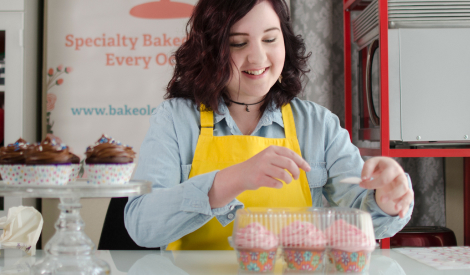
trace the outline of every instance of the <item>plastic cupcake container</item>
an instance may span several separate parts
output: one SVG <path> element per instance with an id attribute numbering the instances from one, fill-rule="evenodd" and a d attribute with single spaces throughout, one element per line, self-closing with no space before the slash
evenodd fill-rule
<path id="1" fill-rule="evenodd" d="M 272 271 L 275 264 L 279 242 L 274 230 L 272 219 L 266 217 L 270 214 L 260 216 L 256 213 L 264 213 L 264 209 L 259 210 L 253 209 L 242 209 L 237 211 L 237 217 L 235 221 L 233 234 L 232 237 L 232 245 L 235 249 L 237 254 L 237 258 L 239 265 L 239 269 L 243 271 L 262 272 L 268 272 Z"/>
<path id="2" fill-rule="evenodd" d="M 230 242 L 232 246 L 236 251 L 239 267 L 242 272 L 269 272 L 273 270 L 276 260 L 276 252 L 280 247 L 282 259 L 285 263 L 285 273 L 292 273 L 305 272 L 309 274 L 324 274 L 328 270 L 335 269 L 336 273 L 349 272 L 366 272 L 369 268 L 371 253 L 375 248 L 375 240 L 374 231 L 370 214 L 356 209 L 336 208 L 303 208 L 249 208 L 237 210 L 232 236 Z M 329 256 L 331 263 L 327 260 Z"/>
<path id="3" fill-rule="evenodd" d="M 374 233 L 372 222 L 370 214 L 359 210 L 347 209 L 336 209 L 330 219 L 330 225 L 326 228 L 325 233 L 329 241 L 330 255 L 337 272 L 364 272 L 368 270 L 370 263 L 371 253 L 375 248 L 376 243 Z"/>
<path id="4" fill-rule="evenodd" d="M 287 270 L 297 271 L 324 272 L 324 261 L 326 250 L 327 240 L 324 234 L 314 223 L 317 215 L 305 215 L 304 218 L 306 218 L 310 221 L 305 221 L 297 220 L 282 228 L 279 238 L 282 246 L 283 254 L 284 259 L 287 265 Z"/>

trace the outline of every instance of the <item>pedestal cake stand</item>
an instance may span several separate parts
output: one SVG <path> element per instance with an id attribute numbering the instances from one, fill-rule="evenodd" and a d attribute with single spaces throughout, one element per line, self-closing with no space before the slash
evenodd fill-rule
<path id="1" fill-rule="evenodd" d="M 124 197 L 135 196 L 151 192 L 151 183 L 147 181 L 130 181 L 129 184 L 121 185 L 95 185 L 87 184 L 86 180 L 80 179 L 75 182 L 71 182 L 66 185 L 61 186 L 43 185 L 7 185 L 0 181 L 0 196 L 14 196 L 44 198 L 60 198 L 60 203 L 58 207 L 61 211 L 59 218 L 55 224 L 56 232 L 46 245 L 44 249 L 46 256 L 32 266 L 30 274 L 35 275 L 55 274 L 82 275 L 98 275 L 111 274 L 110 269 L 107 263 L 95 257 L 96 247 L 89 237 L 85 234 L 84 229 L 85 224 L 80 215 L 80 211 L 81 207 L 80 198 L 97 198 Z"/>

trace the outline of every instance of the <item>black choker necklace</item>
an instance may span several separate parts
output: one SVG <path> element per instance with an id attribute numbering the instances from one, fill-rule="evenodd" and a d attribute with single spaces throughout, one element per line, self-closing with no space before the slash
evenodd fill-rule
<path id="1" fill-rule="evenodd" d="M 229 100 L 230 102 L 240 105 L 245 105 L 246 107 L 246 111 L 249 112 L 251 111 L 249 110 L 248 106 L 253 105 L 259 104 L 260 103 L 264 101 L 265 99 L 263 98 L 262 100 L 256 103 L 248 104 L 234 101 L 230 99 Z"/>

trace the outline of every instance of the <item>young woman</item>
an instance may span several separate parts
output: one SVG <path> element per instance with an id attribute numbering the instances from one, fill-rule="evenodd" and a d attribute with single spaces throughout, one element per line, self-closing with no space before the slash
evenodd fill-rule
<path id="1" fill-rule="evenodd" d="M 296 207 L 311 206 L 322 207 L 322 193 L 331 205 L 357 208 L 371 213 L 377 238 L 392 236 L 402 228 L 410 218 L 414 197 L 410 182 L 400 166 L 391 158 L 379 157 L 363 162 L 357 148 L 351 144 L 347 131 L 341 128 L 337 117 L 326 109 L 312 102 L 301 100 L 296 97 L 302 90 L 301 79 L 307 71 L 306 64 L 309 54 L 305 54 L 303 39 L 294 35 L 287 6 L 284 0 L 199 0 L 188 24 L 188 40 L 177 50 L 175 71 L 167 89 L 167 100 L 161 104 L 151 118 L 151 126 L 142 145 L 134 178 L 148 180 L 154 184 L 152 194 L 130 198 L 125 209 L 125 223 L 129 234 L 138 245 L 146 247 L 165 247 L 169 249 L 230 249 L 227 239 L 232 233 L 232 223 L 237 209 L 244 207 Z M 361 185 L 338 183 L 341 179 L 352 176 L 363 178 Z"/>

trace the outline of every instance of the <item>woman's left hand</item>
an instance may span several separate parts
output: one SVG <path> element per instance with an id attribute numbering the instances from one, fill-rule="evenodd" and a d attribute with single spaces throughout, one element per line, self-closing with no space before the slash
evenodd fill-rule
<path id="1" fill-rule="evenodd" d="M 359 186 L 368 189 L 376 189 L 375 197 L 378 205 L 384 212 L 392 216 L 398 215 L 402 218 L 405 216 L 409 209 L 411 203 L 414 199 L 414 192 L 408 185 L 408 180 L 401 166 L 394 160 L 388 157 L 375 157 L 365 161 L 361 175 L 362 181 Z"/>

